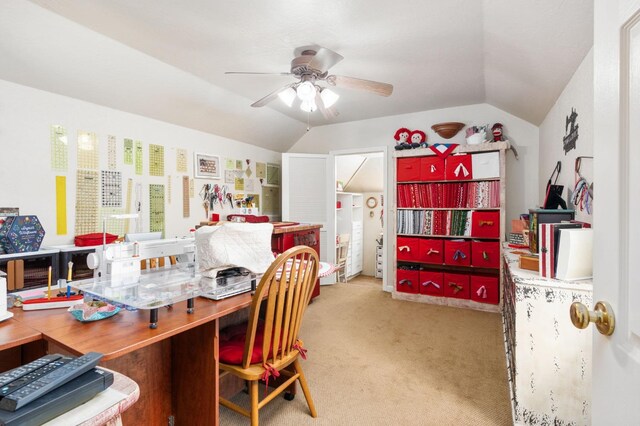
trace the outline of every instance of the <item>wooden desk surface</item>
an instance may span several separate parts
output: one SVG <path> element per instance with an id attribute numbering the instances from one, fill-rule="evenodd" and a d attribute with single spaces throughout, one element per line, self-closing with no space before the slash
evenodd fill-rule
<path id="1" fill-rule="evenodd" d="M 0 323 L 0 351 L 15 347 L 42 339 L 42 333 L 39 331 L 18 321 L 14 317 Z"/>
<path id="2" fill-rule="evenodd" d="M 26 335 L 22 338 L 31 338 L 25 342 L 42 338 L 64 348 L 73 354 L 80 355 L 93 351 L 104 354 L 103 361 L 108 361 L 173 336 L 249 306 L 251 302 L 251 293 L 246 293 L 218 301 L 199 297 L 195 299 L 195 311 L 191 314 L 187 313 L 186 301 L 175 304 L 172 308 L 158 308 L 158 328 L 149 329 L 149 310 L 128 311 L 123 309 L 113 317 L 103 320 L 84 323 L 77 321 L 65 308 L 34 311 L 24 311 L 20 309 L 13 309 L 14 316 L 12 320 L 20 327 L 13 331 L 13 327 L 6 332 L 15 334 L 3 334 L 5 328 L 0 328 L 0 342 L 8 342 L 20 337 L 16 334 L 19 329 Z M 15 346 L 21 343 L 10 342 Z"/>

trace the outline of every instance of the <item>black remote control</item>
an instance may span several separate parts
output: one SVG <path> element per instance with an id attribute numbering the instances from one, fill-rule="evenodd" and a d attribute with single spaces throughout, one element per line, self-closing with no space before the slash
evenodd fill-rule
<path id="1" fill-rule="evenodd" d="M 14 392 L 28 384 L 35 381 L 40 378 L 56 369 L 61 367 L 74 359 L 69 357 L 64 357 L 49 363 L 20 377 L 8 384 L 0 388 L 0 399 Z"/>
<path id="2" fill-rule="evenodd" d="M 0 409 L 11 411 L 15 411 L 18 409 L 84 373 L 94 368 L 103 356 L 102 354 L 94 352 L 90 352 L 82 356 L 74 359 L 61 367 L 56 369 L 10 394 L 0 400 Z"/>
<path id="3" fill-rule="evenodd" d="M 56 354 L 47 355 L 40 358 L 22 366 L 13 369 L 0 374 L 0 388 L 2 388 L 13 381 L 52 362 L 62 358 L 62 355 Z"/>

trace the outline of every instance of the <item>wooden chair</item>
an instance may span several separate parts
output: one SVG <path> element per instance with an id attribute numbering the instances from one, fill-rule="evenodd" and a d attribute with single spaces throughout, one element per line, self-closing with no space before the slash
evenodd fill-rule
<path id="1" fill-rule="evenodd" d="M 307 246 L 296 246 L 279 255 L 264 274 L 255 292 L 250 309 L 248 323 L 221 331 L 219 353 L 221 370 L 234 375 L 248 382 L 251 407 L 249 411 L 226 399 L 220 397 L 221 404 L 251 419 L 251 426 L 258 426 L 258 413 L 261 408 L 298 380 L 313 418 L 318 416 L 302 369 L 298 359 L 299 354 L 306 358 L 298 333 L 318 275 L 319 261 L 316 252 Z M 259 402 L 259 381 L 264 380 L 268 386 L 269 378 L 277 378 L 280 374 L 288 378 Z"/>
<path id="2" fill-rule="evenodd" d="M 336 262 L 337 266 L 336 275 L 336 279 L 339 283 L 342 278 L 346 284 L 347 280 L 347 270 L 348 250 L 350 238 L 350 234 L 340 234 L 338 237 L 337 255 Z"/>

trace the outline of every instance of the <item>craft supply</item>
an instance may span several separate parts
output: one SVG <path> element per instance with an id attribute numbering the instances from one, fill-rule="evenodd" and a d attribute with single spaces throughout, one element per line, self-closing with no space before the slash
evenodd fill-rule
<path id="1" fill-rule="evenodd" d="M 70 282 L 72 281 L 72 273 L 73 263 L 74 262 L 70 261 L 68 263 L 68 268 L 67 281 Z"/>
<path id="2" fill-rule="evenodd" d="M 164 232 L 165 206 L 165 190 L 164 185 L 150 184 L 149 189 L 150 205 L 149 209 L 150 213 L 150 227 L 149 225 L 150 232 Z"/>
<path id="3" fill-rule="evenodd" d="M 126 193 L 126 197 L 125 214 L 131 214 L 132 206 L 132 194 L 133 180 L 128 178 L 127 183 Z M 124 222 L 124 234 L 129 233 L 130 227 L 130 218 L 126 218 Z"/>
<path id="4" fill-rule="evenodd" d="M 67 284 L 66 291 L 66 296 L 68 299 L 71 295 L 71 288 L 70 284 Z"/>
<path id="5" fill-rule="evenodd" d="M 48 285 L 47 283 L 48 289 L 47 294 L 47 298 L 50 299 L 51 288 L 52 272 L 52 266 L 49 266 L 48 269 Z"/>
<path id="6" fill-rule="evenodd" d="M 109 171 L 101 170 L 101 177 L 102 207 L 122 207 L 122 184 L 121 173 L 117 171 Z"/>
<path id="7" fill-rule="evenodd" d="M 127 165 L 133 165 L 133 140 L 131 139 L 124 139 L 124 164 Z"/>
<path id="8" fill-rule="evenodd" d="M 135 141 L 135 172 L 138 176 L 143 174 L 143 151 L 142 142 L 140 141 Z"/>
<path id="9" fill-rule="evenodd" d="M 37 310 L 59 308 L 67 308 L 76 304 L 84 299 L 84 295 L 74 295 L 76 296 L 66 297 L 42 298 L 26 300 L 22 301 L 22 308 L 24 311 L 33 310 Z"/>
<path id="10" fill-rule="evenodd" d="M 60 125 L 51 125 L 50 130 L 51 154 L 51 167 L 55 170 L 67 170 L 68 166 L 68 142 L 66 129 Z"/>
<path id="11" fill-rule="evenodd" d="M 164 176 L 164 147 L 161 145 L 149 144 L 149 175 L 154 176 Z"/>
<path id="12" fill-rule="evenodd" d="M 183 176 L 182 181 L 182 192 L 183 192 L 182 196 L 183 210 L 183 217 L 186 218 L 190 217 L 190 211 L 189 188 L 189 177 L 187 176 Z"/>
<path id="13" fill-rule="evenodd" d="M 185 149 L 180 149 L 180 148 L 176 150 L 176 171 L 179 172 L 187 172 L 187 150 Z"/>
<path id="14" fill-rule="evenodd" d="M 107 136 L 108 150 L 108 169 L 111 170 L 116 170 L 117 167 L 116 162 L 116 137 L 113 135 L 109 135 Z"/>
<path id="15" fill-rule="evenodd" d="M 77 160 L 78 168 L 83 169 L 98 170 L 99 166 L 99 155 L 98 142 L 96 134 L 92 132 L 86 132 L 78 131 Z"/>
<path id="16" fill-rule="evenodd" d="M 66 197 L 66 176 L 56 176 L 56 231 L 57 235 L 67 235 L 67 220 Z"/>
<path id="17" fill-rule="evenodd" d="M 77 170 L 76 187 L 76 208 L 75 235 L 81 235 L 96 232 L 98 229 L 98 190 L 99 180 L 97 171 L 81 170 Z"/>

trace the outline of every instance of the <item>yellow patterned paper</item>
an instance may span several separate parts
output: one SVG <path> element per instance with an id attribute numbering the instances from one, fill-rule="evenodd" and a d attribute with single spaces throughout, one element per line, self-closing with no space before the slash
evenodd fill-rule
<path id="1" fill-rule="evenodd" d="M 127 165 L 133 165 L 133 156 L 134 158 L 133 149 L 133 140 L 131 139 L 124 139 L 124 164 Z"/>
<path id="2" fill-rule="evenodd" d="M 164 147 L 161 145 L 149 144 L 149 176 L 164 176 Z"/>
<path id="3" fill-rule="evenodd" d="M 78 168 L 83 169 L 98 170 L 99 166 L 99 153 L 98 140 L 96 134 L 92 132 L 87 132 L 79 131 L 78 134 L 77 159 Z"/>
<path id="4" fill-rule="evenodd" d="M 187 172 L 187 150 L 185 149 L 177 149 L 176 152 L 176 171 L 179 172 Z"/>
<path id="5" fill-rule="evenodd" d="M 56 225 L 57 235 L 67 235 L 67 219 L 66 196 L 66 176 L 56 176 Z"/>

